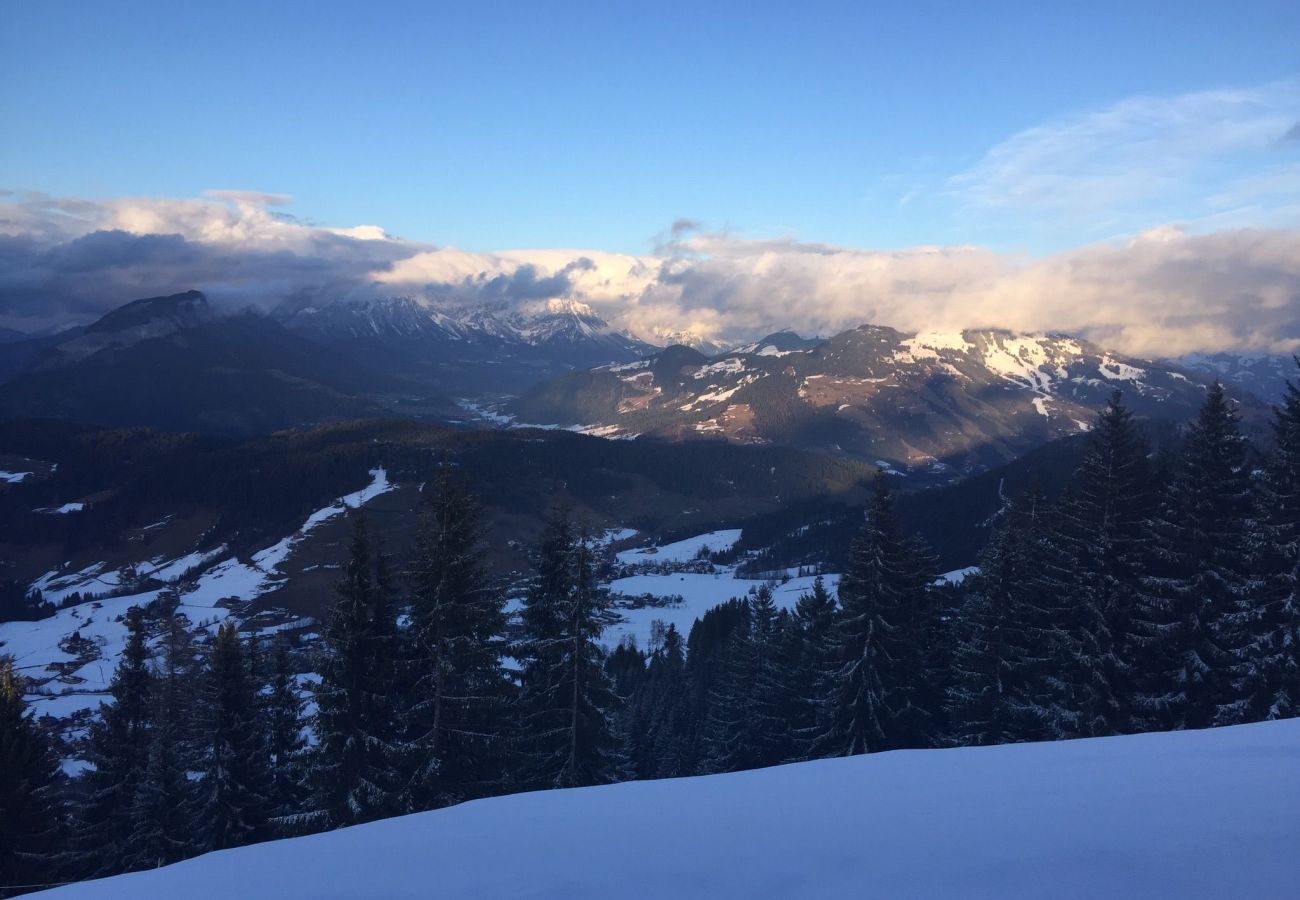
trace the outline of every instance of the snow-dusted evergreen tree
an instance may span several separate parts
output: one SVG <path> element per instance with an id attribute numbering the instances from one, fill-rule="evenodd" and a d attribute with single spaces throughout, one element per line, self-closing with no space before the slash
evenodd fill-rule
<path id="1" fill-rule="evenodd" d="M 365 822 L 398 813 L 401 782 L 395 741 L 398 724 L 395 706 L 395 649 L 392 643 L 396 625 L 392 599 L 376 575 L 376 565 L 363 516 L 355 515 L 349 556 L 324 636 L 325 647 L 321 662 L 321 684 L 317 697 L 316 731 L 319 741 L 312 755 L 308 781 L 311 792 L 311 825 L 333 828 Z"/>
<path id="2" fill-rule="evenodd" d="M 784 761 L 791 753 L 787 687 L 778 650 L 782 627 L 770 589 L 764 587 L 745 601 L 745 615 L 728 637 L 720 674 L 710 693 L 707 719 L 701 725 L 705 755 L 701 767 L 704 772 L 738 771 Z"/>
<path id="3" fill-rule="evenodd" d="M 790 759 L 805 759 L 810 756 L 813 742 L 816 738 L 820 711 L 828 692 L 829 678 L 832 672 L 831 638 L 837 610 L 836 600 L 827 589 L 822 576 L 817 576 L 810 591 L 801 596 L 796 603 L 793 617 L 785 637 L 785 663 L 786 695 L 789 702 L 788 717 L 791 741 Z"/>
<path id="4" fill-rule="evenodd" d="M 1044 721 L 1054 697 L 1044 697 L 1045 674 L 1050 674 L 1052 687 L 1045 688 L 1049 695 L 1058 692 L 1052 649 L 1056 641 L 1052 618 L 1056 611 L 1044 603 L 1045 593 L 1040 575 L 1043 553 L 1043 518 L 1041 497 L 1034 493 L 1008 503 L 980 559 L 979 572 L 966 580 L 966 597 L 954 625 L 956 641 L 947 693 L 949 742 L 960 746 L 1010 743 L 1049 737 Z"/>
<path id="5" fill-rule="evenodd" d="M 272 814 L 279 823 L 300 812 L 306 799 L 304 780 L 305 750 L 303 707 L 291 661 L 288 639 L 278 634 L 273 640 L 268 681 L 263 708 L 272 776 L 271 803 Z"/>
<path id="6" fill-rule="evenodd" d="M 607 783 L 615 780 L 621 761 L 613 716 L 618 702 L 604 667 L 604 652 L 598 643 L 609 594 L 596 583 L 593 552 L 585 535 L 576 531 L 565 509 L 550 515 L 540 544 L 536 578 L 525 600 L 523 613 L 524 635 L 518 654 L 525 662 L 519 701 L 522 761 L 525 784 L 537 788 L 568 787 Z"/>
<path id="7" fill-rule="evenodd" d="M 209 652 L 205 706 L 200 736 L 202 774 L 198 816 L 203 833 L 202 849 L 213 850 L 242 846 L 269 837 L 270 797 L 272 781 L 265 734 L 259 708 L 258 688 L 251 674 L 247 652 L 233 622 L 221 624 Z"/>
<path id="8" fill-rule="evenodd" d="M 888 749 L 929 746 L 935 739 L 933 713 L 923 701 L 927 671 L 927 637 L 932 633 L 933 613 L 928 588 L 933 579 L 914 543 L 899 534 L 891 497 L 882 478 L 877 479 L 867 522 L 851 546 L 848 564 L 838 590 L 841 609 L 832 637 L 835 669 L 824 708 L 824 721 L 812 750 L 816 756 L 852 755 Z"/>
<path id="9" fill-rule="evenodd" d="M 406 637 L 409 690 L 403 749 L 410 770 L 403 805 L 408 810 L 430 809 L 502 791 L 510 736 L 509 705 L 512 686 L 503 667 L 504 597 L 490 577 L 485 564 L 478 504 L 446 463 L 425 492 L 425 503 L 410 569 L 411 615 Z"/>
<path id="10" fill-rule="evenodd" d="M 1274 442 L 1260 485 L 1251 546 L 1255 571 L 1259 581 L 1255 615 L 1251 625 L 1252 670 L 1246 685 L 1249 705 L 1248 720 L 1282 718 L 1300 715 L 1300 389 L 1290 382 L 1282 403 L 1275 411 Z"/>
<path id="11" fill-rule="evenodd" d="M 16 896 L 20 891 L 9 892 L 6 886 L 41 884 L 53 881 L 58 858 L 61 811 L 56 784 L 58 766 L 46 734 L 27 712 L 23 700 L 24 682 L 16 673 L 10 656 L 0 656 L 0 897 Z"/>
<path id="12" fill-rule="evenodd" d="M 151 735 L 151 676 L 149 671 L 145 623 L 140 607 L 130 607 L 126 615 L 127 639 L 109 688 L 113 701 L 100 706 L 100 718 L 90 729 L 86 757 L 93 767 L 83 776 L 84 794 L 80 809 L 74 846 L 78 862 L 77 869 L 90 878 L 122 871 L 128 861 L 134 801 L 148 766 Z"/>
<path id="13" fill-rule="evenodd" d="M 1061 737 L 1107 736 L 1131 730 L 1136 654 L 1132 635 L 1134 610 L 1151 557 L 1149 520 L 1154 513 L 1157 495 L 1148 456 L 1149 450 L 1117 390 L 1098 416 L 1084 457 L 1057 509 L 1052 540 L 1055 552 L 1043 556 L 1047 588 L 1058 600 L 1062 617 L 1056 645 L 1059 680 L 1065 691 L 1060 701 L 1070 720 Z"/>
<path id="14" fill-rule="evenodd" d="M 1135 716 L 1139 731 L 1206 727 L 1243 721 L 1248 715 L 1247 679 L 1250 674 L 1250 628 L 1257 585 L 1252 583 L 1247 530 L 1252 511 L 1252 488 L 1237 416 L 1220 384 L 1212 385 L 1196 422 L 1188 430 L 1180 466 L 1155 525 L 1153 564 L 1135 611 L 1134 632 L 1147 669 L 1135 692 Z"/>
<path id="15" fill-rule="evenodd" d="M 198 649 L 182 618 L 169 616 L 153 668 L 151 717 L 152 727 L 147 767 L 134 796 L 131 814 L 131 829 L 125 863 L 131 869 L 152 868 L 169 864 L 194 854 L 199 850 L 196 791 L 187 774 L 199 768 L 194 746 L 196 707 L 194 701 L 195 685 L 200 683 L 203 675 Z"/>
<path id="16" fill-rule="evenodd" d="M 670 623 L 664 631 L 662 640 L 649 655 L 644 674 L 637 682 L 624 708 L 623 734 L 627 735 L 629 772 L 632 778 L 672 777 L 685 774 L 691 738 L 687 715 L 684 640 L 674 625 Z"/>

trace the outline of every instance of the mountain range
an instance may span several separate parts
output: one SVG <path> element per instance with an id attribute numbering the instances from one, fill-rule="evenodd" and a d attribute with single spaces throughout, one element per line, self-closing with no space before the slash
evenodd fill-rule
<path id="1" fill-rule="evenodd" d="M 458 308 L 429 306 L 403 296 L 278 310 L 273 316 L 290 330 L 350 358 L 413 383 L 459 397 L 518 393 L 549 377 L 574 369 L 635 360 L 658 348 L 614 330 L 585 304 L 566 300 L 549 300 L 524 311 L 489 307 Z"/>
<path id="2" fill-rule="evenodd" d="M 549 299 L 521 307 L 436 305 L 404 297 L 346 299 L 323 305 L 287 304 L 267 312 L 218 313 L 201 292 L 191 292 L 127 303 L 88 326 L 39 337 L 7 336 L 0 355 L 0 418 L 52 418 L 93 424 L 132 425 L 246 436 L 340 419 L 387 417 L 522 424 L 570 428 L 607 437 L 725 441 L 786 446 L 860 460 L 932 481 L 995 467 L 1053 439 L 1086 430 L 1111 391 L 1121 389 L 1134 412 L 1145 418 L 1183 422 L 1196 412 L 1208 381 L 1220 377 L 1233 386 L 1248 428 L 1261 426 L 1266 402 L 1280 399 L 1292 363 L 1283 357 L 1219 353 L 1158 362 L 1125 356 L 1064 334 L 1026 335 L 994 330 L 912 334 L 870 324 L 827 338 L 806 338 L 787 330 L 711 356 L 681 344 L 661 349 L 616 330 L 582 303 Z"/>
<path id="3" fill-rule="evenodd" d="M 745 443 L 780 444 L 867 460 L 906 474 L 974 472 L 1004 462 L 1048 441 L 1087 429 L 1113 390 L 1122 390 L 1127 404 L 1141 417 L 1180 421 L 1194 416 L 1211 376 L 1169 364 L 1123 356 L 1065 335 L 1019 335 L 999 330 L 912 334 L 869 324 L 825 340 L 809 340 L 785 331 L 711 359 L 680 345 L 643 360 L 566 375 L 535 387 L 503 408 L 522 422 L 585 428 L 608 437 L 642 436 L 672 440 L 721 438 Z M 1262 421 L 1264 405 L 1248 392 L 1236 391 L 1248 425 Z"/>

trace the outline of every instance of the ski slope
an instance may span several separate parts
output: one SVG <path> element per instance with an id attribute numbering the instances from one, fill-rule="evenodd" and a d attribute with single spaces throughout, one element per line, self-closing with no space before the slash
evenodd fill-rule
<path id="1" fill-rule="evenodd" d="M 318 835 L 216 853 L 171 867 L 58 889 L 42 897 L 93 900 L 228 900 L 498 898 L 577 900 L 864 898 L 1295 898 L 1300 880 L 1300 719 L 1214 730 L 973 749 L 901 752 L 799 764 L 737 774 L 515 795 Z"/>

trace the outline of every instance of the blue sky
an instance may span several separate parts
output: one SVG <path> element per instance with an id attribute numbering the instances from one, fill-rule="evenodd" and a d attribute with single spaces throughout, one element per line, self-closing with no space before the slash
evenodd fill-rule
<path id="1" fill-rule="evenodd" d="M 645 252 L 678 217 L 739 234 L 878 248 L 963 243 L 1042 254 L 1172 221 L 1201 220 L 1227 184 L 1263 170 L 1293 176 L 1300 140 L 1199 151 L 1195 135 L 1180 138 L 1178 170 L 1154 191 L 1114 187 L 1123 202 L 1054 206 L 1051 178 L 1035 197 L 1018 196 L 1024 164 L 1059 178 L 1058 157 L 1085 168 L 1115 143 L 1131 140 L 1160 158 L 1163 134 L 1133 137 L 1149 111 L 1139 105 L 1118 137 L 1092 119 L 1131 102 L 1169 103 L 1215 91 L 1266 91 L 1273 115 L 1287 116 L 1300 66 L 1300 3 L 818 3 L 778 4 L 324 3 L 5 3 L 0 34 L 0 187 L 93 199 L 121 196 L 192 197 L 212 188 L 291 194 L 293 214 L 328 225 L 377 224 L 402 237 L 477 250 L 553 246 Z M 1231 224 L 1295 224 L 1275 198 L 1227 219 Z M 1196 104 L 1192 125 L 1213 130 L 1218 113 Z M 1083 142 L 1056 152 L 1056 140 Z"/>

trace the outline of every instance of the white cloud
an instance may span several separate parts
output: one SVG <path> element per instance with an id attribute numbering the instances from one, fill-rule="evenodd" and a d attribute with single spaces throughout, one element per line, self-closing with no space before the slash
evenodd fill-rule
<path id="1" fill-rule="evenodd" d="M 642 256 L 581 249 L 542 249 L 477 253 L 391 239 L 377 225 L 327 230 L 270 211 L 270 203 L 227 194 L 193 199 L 123 198 L 101 202 L 28 195 L 0 203 L 0 265 L 0 325 L 90 317 L 129 299 L 198 287 L 215 295 L 271 303 L 292 299 L 319 302 L 362 294 L 404 294 L 453 303 L 532 304 L 558 296 L 585 302 L 612 323 L 650 340 L 684 330 L 709 339 L 742 341 L 782 327 L 824 335 L 869 322 L 910 330 L 980 327 L 1069 331 L 1139 355 L 1164 355 L 1195 349 L 1241 348 L 1291 350 L 1300 344 L 1300 229 L 1228 229 L 1204 234 L 1171 225 L 1039 259 L 970 246 L 920 247 L 889 252 L 800 242 L 792 239 L 748 240 L 691 226 L 670 230 L 655 254 Z"/>
<path id="2" fill-rule="evenodd" d="M 1075 114 L 1019 132 L 993 147 L 975 167 L 952 178 L 947 188 L 967 216 L 984 221 L 1010 220 L 1019 225 L 1051 227 L 1058 223 L 1097 236 L 1132 232 L 1162 220 L 1194 221 L 1250 199 L 1264 212 L 1284 207 L 1293 225 L 1300 191 L 1295 182 L 1297 145 L 1284 139 L 1294 126 L 1300 105 L 1300 80 L 1291 79 L 1250 88 L 1203 91 L 1169 97 L 1143 96 L 1127 98 L 1105 108 Z"/>

